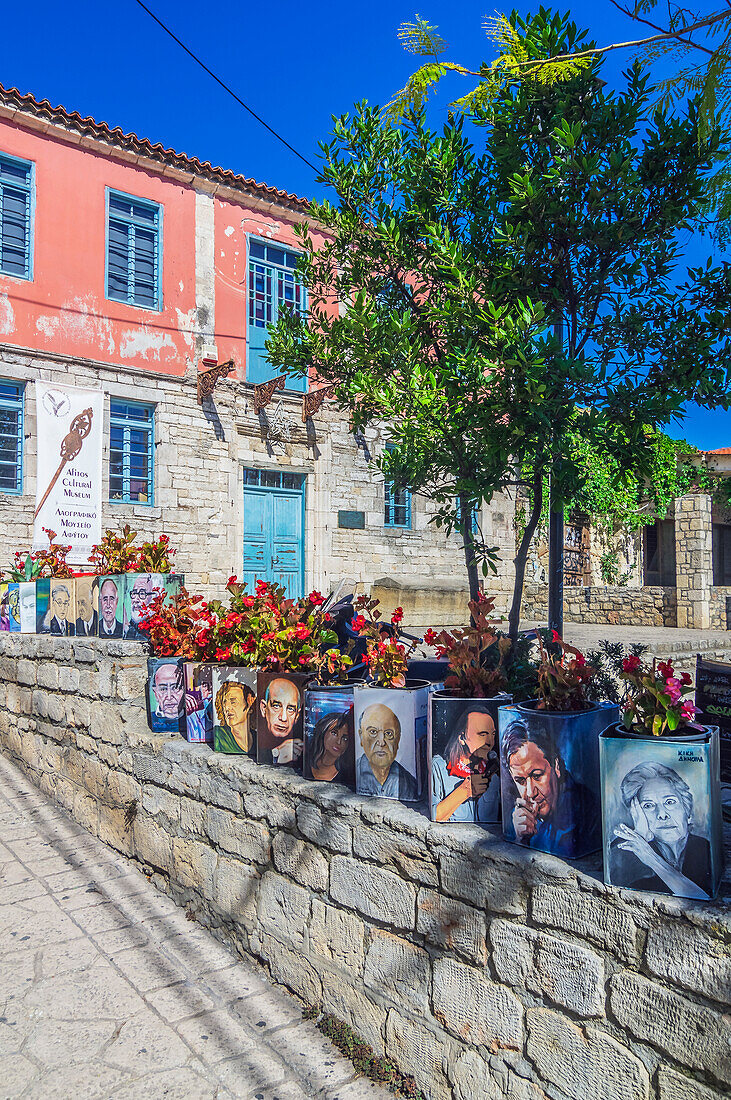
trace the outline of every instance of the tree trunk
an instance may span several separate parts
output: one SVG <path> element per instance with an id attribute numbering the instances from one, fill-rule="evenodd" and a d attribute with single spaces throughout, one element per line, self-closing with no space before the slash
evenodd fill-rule
<path id="1" fill-rule="evenodd" d="M 509 635 L 514 647 L 517 641 L 520 619 L 520 615 L 527 557 L 534 534 L 539 522 L 543 503 L 543 470 L 539 469 L 535 474 L 533 480 L 533 501 L 530 514 L 514 560 L 515 568 L 515 577 L 513 598 L 509 616 Z"/>
<path id="2" fill-rule="evenodd" d="M 468 577 L 470 596 L 470 600 L 477 600 L 479 595 L 479 578 L 475 552 L 474 540 L 472 528 L 472 516 L 473 512 L 472 503 L 465 495 L 459 495 L 459 514 L 465 559 Z"/>

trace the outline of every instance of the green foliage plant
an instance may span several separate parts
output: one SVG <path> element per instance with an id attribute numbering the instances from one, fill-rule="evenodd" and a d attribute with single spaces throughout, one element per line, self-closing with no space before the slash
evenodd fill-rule
<path id="1" fill-rule="evenodd" d="M 731 282 L 725 269 L 699 268 L 677 279 L 678 233 L 693 224 L 706 194 L 705 178 L 718 148 L 717 134 L 700 141 L 697 108 L 692 102 L 681 119 L 652 113 L 646 80 L 635 66 L 617 94 L 599 80 L 600 61 L 594 58 L 568 79 L 552 83 L 504 82 L 490 101 L 472 105 L 470 117 L 484 129 L 484 147 L 476 150 L 456 117 L 438 133 L 429 129 L 423 109 L 413 108 L 398 126 L 386 123 L 377 109 L 364 105 L 336 121 L 331 141 L 323 145 L 322 180 L 336 200 L 313 204 L 317 240 L 305 224 L 298 229 L 304 255 L 299 272 L 309 294 L 309 316 L 284 312 L 267 340 L 272 366 L 296 377 L 312 372 L 333 385 L 340 407 L 350 409 L 354 430 L 374 421 L 387 425 L 391 445 L 377 461 L 386 478 L 432 500 L 436 522 L 461 533 L 472 600 L 479 593 L 478 566 L 495 568 L 496 549 L 477 543 L 470 532 L 473 508 L 503 490 L 519 488 L 527 497 L 526 523 L 517 547 L 509 635 L 517 640 L 526 558 L 541 515 L 547 475 L 559 508 L 576 497 L 586 480 L 585 464 L 574 445 L 577 433 L 593 452 L 615 465 L 618 483 L 648 476 L 653 450 L 646 431 L 681 415 L 686 401 L 727 408 L 731 399 L 731 340 L 726 319 L 731 308 Z M 586 39 L 568 19 L 541 11 L 534 17 L 509 16 L 509 23 L 531 57 L 544 58 L 580 48 Z"/>
<path id="2" fill-rule="evenodd" d="M 494 607 L 494 598 L 483 597 L 469 603 L 470 617 L 470 626 L 462 629 L 436 631 L 428 630 L 424 637 L 425 644 L 435 647 L 437 658 L 447 658 L 449 670 L 444 682 L 445 689 L 453 695 L 469 698 L 491 698 L 506 690 L 507 682 L 504 664 L 505 658 L 511 647 L 510 639 L 499 633 L 498 626 L 489 617 Z"/>

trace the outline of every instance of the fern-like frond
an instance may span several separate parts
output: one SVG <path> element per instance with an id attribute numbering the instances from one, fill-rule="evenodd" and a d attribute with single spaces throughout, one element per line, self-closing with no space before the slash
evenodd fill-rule
<path id="1" fill-rule="evenodd" d="M 394 125 L 399 124 L 411 109 L 420 109 L 430 93 L 446 74 L 449 68 L 460 68 L 441 62 L 433 62 L 422 66 L 413 73 L 404 87 L 396 92 L 383 111 L 383 119 Z"/>
<path id="2" fill-rule="evenodd" d="M 438 28 L 422 18 L 416 13 L 414 22 L 405 22 L 400 25 L 397 36 L 406 51 L 412 54 L 437 58 L 447 50 L 449 44 L 438 32 Z"/>

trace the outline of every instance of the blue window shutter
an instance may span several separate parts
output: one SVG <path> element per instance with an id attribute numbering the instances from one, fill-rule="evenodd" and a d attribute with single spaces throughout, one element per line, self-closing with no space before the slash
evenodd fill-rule
<path id="1" fill-rule="evenodd" d="M 25 279 L 32 279 L 32 202 L 33 164 L 0 154 L 0 272 Z"/>
<path id="2" fill-rule="evenodd" d="M 22 494 L 23 423 L 23 389 L 21 385 L 0 380 L 0 493 Z"/>
<path id="3" fill-rule="evenodd" d="M 108 196 L 107 231 L 107 298 L 155 310 L 162 310 L 161 271 L 161 258 L 162 254 L 161 233 L 162 208 L 158 204 L 109 191 Z"/>
<path id="4" fill-rule="evenodd" d="M 109 498 L 112 502 L 150 505 L 154 504 L 154 406 L 128 402 L 112 400 L 110 408 L 110 447 Z"/>
<path id="5" fill-rule="evenodd" d="M 289 308 L 301 313 L 306 312 L 306 293 L 294 271 L 298 258 L 297 254 L 277 245 L 252 239 L 249 243 L 249 271 L 247 327 L 247 381 L 256 384 L 272 378 L 277 373 L 266 357 L 267 328 L 277 322 L 280 309 Z M 305 392 L 307 388 L 307 378 L 289 378 L 287 382 L 287 390 Z"/>

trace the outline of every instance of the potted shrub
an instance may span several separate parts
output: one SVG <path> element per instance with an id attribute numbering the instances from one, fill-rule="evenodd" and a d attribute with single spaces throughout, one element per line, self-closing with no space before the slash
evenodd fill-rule
<path id="1" fill-rule="evenodd" d="M 718 726 L 702 726 L 694 720 L 699 712 L 689 698 L 693 690 L 690 673 L 676 675 L 671 661 L 645 663 L 635 653 L 624 659 L 621 678 L 627 686 L 621 707 L 623 720 L 605 731 L 600 738 L 605 881 L 613 885 L 699 899 L 712 899 L 718 888 L 723 864 L 719 745 Z"/>
<path id="2" fill-rule="evenodd" d="M 160 595 L 169 600 L 183 585 L 185 577 L 172 573 L 174 552 L 167 535 L 163 534 L 155 540 L 137 545 L 135 532 L 126 524 L 120 534 L 110 530 L 105 531 L 102 541 L 93 548 L 90 558 L 98 577 L 98 636 L 105 638 L 122 638 L 130 640 L 148 640 L 141 623 L 156 597 Z"/>
<path id="3" fill-rule="evenodd" d="M 435 821 L 485 823 L 499 821 L 500 802 L 499 758 L 497 748 L 498 708 L 512 702 L 512 696 L 506 692 L 507 682 L 503 662 L 510 648 L 510 640 L 497 634 L 489 617 L 495 601 L 484 597 L 470 603 L 471 624 L 467 629 L 436 633 L 432 630 L 426 632 L 424 642 L 435 647 L 437 659 L 447 658 L 448 670 L 443 689 L 429 694 L 427 732 L 429 771 L 429 798 L 431 819 Z"/>
<path id="4" fill-rule="evenodd" d="M 390 627 L 382 622 L 378 602 L 367 597 L 359 597 L 355 605 L 357 613 L 351 625 L 366 641 L 365 663 L 372 682 L 354 685 L 354 706 L 356 765 L 356 789 L 359 793 L 409 801 L 419 801 L 423 796 L 426 784 L 427 753 L 426 744 L 427 706 L 431 684 L 426 680 L 407 679 L 408 658 L 415 649 L 416 640 L 407 647 L 399 641 L 396 632 L 403 618 L 402 608 L 396 608 L 391 618 Z"/>
<path id="5" fill-rule="evenodd" d="M 599 734 L 620 717 L 617 704 L 593 701 L 591 687 L 596 671 L 579 651 L 563 642 L 554 631 L 551 643 L 545 644 L 539 635 L 540 658 L 537 666 L 538 698 L 519 704 L 499 708 L 499 730 L 503 835 L 507 840 L 565 857 L 577 858 L 601 847 L 600 781 L 599 772 Z"/>
<path id="6" fill-rule="evenodd" d="M 304 744 L 303 722 L 305 688 L 314 680 L 326 675 L 336 679 L 347 671 L 351 660 L 336 650 L 337 636 L 330 626 L 329 614 L 323 610 L 324 599 L 316 590 L 298 600 L 286 599 L 283 587 L 259 580 L 256 585 L 256 597 L 260 600 L 250 619 L 252 659 L 259 669 L 257 677 L 257 758 L 259 763 L 290 766 L 298 771 L 302 771 Z"/>

